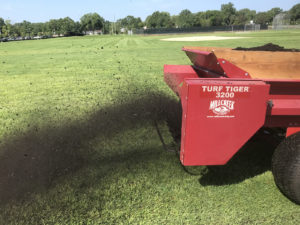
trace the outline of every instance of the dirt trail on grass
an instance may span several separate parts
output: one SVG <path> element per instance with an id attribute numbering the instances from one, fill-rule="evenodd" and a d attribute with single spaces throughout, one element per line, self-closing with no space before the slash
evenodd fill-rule
<path id="1" fill-rule="evenodd" d="M 22 200 L 28 198 L 31 193 L 38 193 L 47 190 L 57 178 L 74 173 L 80 169 L 95 163 L 100 167 L 102 163 L 108 165 L 109 170 L 116 167 L 122 161 L 132 158 L 132 154 L 134 154 L 135 159 L 140 158 L 139 162 L 157 159 L 157 152 L 154 152 L 146 146 L 144 151 L 140 149 L 134 152 L 125 152 L 101 158 L 100 162 L 94 159 L 94 153 L 85 145 L 95 138 L 108 141 L 117 135 L 132 129 L 148 124 L 153 124 L 153 132 L 155 132 L 154 121 L 161 122 L 166 122 L 175 140 L 179 138 L 181 127 L 181 109 L 177 99 L 172 98 L 159 93 L 149 93 L 138 98 L 115 105 L 102 108 L 97 111 L 83 122 L 79 122 L 68 123 L 58 128 L 53 128 L 53 124 L 45 127 L 41 130 L 30 130 L 24 134 L 20 134 L 7 140 L 1 144 L 0 149 L 1 154 L 0 159 L 0 204 L 4 205 L 12 200 Z M 233 162 L 226 166 L 220 167 L 223 175 L 223 184 L 238 183 L 249 177 L 252 177 L 269 169 L 269 164 L 262 161 L 260 166 L 255 159 L 261 154 L 266 154 L 257 147 L 257 151 L 252 149 L 246 150 L 234 157 Z M 205 174 L 201 180 L 205 185 L 214 185 L 216 174 L 220 173 L 219 169 L 213 169 Z M 160 140 L 158 134 L 156 139 Z M 163 146 L 160 151 L 164 151 Z M 178 167 L 180 163 L 178 158 Z M 253 156 L 249 158 L 249 154 Z"/>
<path id="2" fill-rule="evenodd" d="M 0 204 L 4 204 L 12 199 L 16 200 L 26 198 L 29 194 L 49 187 L 56 178 L 74 172 L 88 163 L 88 159 L 89 155 L 84 147 L 85 144 L 96 137 L 102 139 L 109 139 L 117 134 L 141 125 L 147 122 L 160 121 L 173 118 L 177 105 L 176 100 L 156 93 L 151 93 L 141 98 L 129 101 L 123 104 L 101 108 L 90 117 L 83 122 L 75 122 L 71 124 L 66 124 L 59 128 L 53 128 L 53 124 L 40 130 L 30 130 L 26 133 L 17 135 L 7 140 L 0 145 Z"/>

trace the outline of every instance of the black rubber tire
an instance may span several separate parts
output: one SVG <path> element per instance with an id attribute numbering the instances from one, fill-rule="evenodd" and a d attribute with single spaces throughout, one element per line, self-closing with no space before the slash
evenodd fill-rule
<path id="1" fill-rule="evenodd" d="M 295 203 L 300 204 L 300 131 L 299 133 L 294 134 L 282 141 L 276 149 L 273 155 L 272 160 L 272 170 L 274 178 L 276 184 L 283 194 Z"/>

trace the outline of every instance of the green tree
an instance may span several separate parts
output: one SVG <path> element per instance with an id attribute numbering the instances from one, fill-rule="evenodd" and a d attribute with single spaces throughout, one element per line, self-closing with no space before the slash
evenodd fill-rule
<path id="1" fill-rule="evenodd" d="M 194 15 L 194 20 L 193 22 L 194 26 L 198 27 L 202 27 L 211 26 L 211 22 L 208 18 L 207 20 L 206 13 L 207 12 L 199 12 Z"/>
<path id="2" fill-rule="evenodd" d="M 99 14 L 95 13 L 90 13 L 86 14 L 80 18 L 80 22 L 83 30 L 86 31 L 90 31 L 101 30 L 103 28 L 104 20 Z"/>
<path id="3" fill-rule="evenodd" d="M 276 7 L 274 8 L 273 8 L 268 11 L 267 12 L 268 18 L 268 22 L 269 24 L 272 23 L 273 20 L 276 15 L 284 11 L 280 8 Z"/>
<path id="4" fill-rule="evenodd" d="M 120 19 L 116 22 L 123 28 L 126 28 L 128 30 L 132 30 L 130 29 L 137 28 L 135 29 L 143 27 L 143 24 L 141 18 L 138 17 L 136 18 L 133 16 L 130 15 L 122 19 Z"/>
<path id="5" fill-rule="evenodd" d="M 191 27 L 194 25 L 194 15 L 187 9 L 183 10 L 182 10 L 178 16 L 176 22 L 177 20 L 176 25 L 179 27 L 184 27 L 182 28 Z"/>
<path id="6" fill-rule="evenodd" d="M 23 36 L 22 28 L 22 24 L 21 23 L 17 23 L 12 25 L 12 28 L 11 33 L 12 31 L 12 36 L 16 37 L 21 36 Z"/>
<path id="7" fill-rule="evenodd" d="M 244 9 L 240 9 L 242 10 L 237 11 L 234 23 L 236 25 L 243 25 L 248 23 L 252 20 L 254 20 L 256 15 L 256 11 L 255 10 L 251 10 L 246 8 Z"/>
<path id="8" fill-rule="evenodd" d="M 215 10 L 207 10 L 205 13 L 205 17 L 209 22 L 210 26 L 221 26 L 223 21 L 222 20 L 222 15 L 221 11 Z"/>
<path id="9" fill-rule="evenodd" d="M 47 30 L 48 32 L 47 25 L 46 23 L 33 23 L 31 24 L 32 26 L 32 36 L 40 35 L 39 36 L 46 34 Z"/>
<path id="10" fill-rule="evenodd" d="M 81 25 L 80 22 L 76 21 L 75 24 L 75 31 L 74 35 L 79 35 L 79 36 L 83 34 L 83 30 Z"/>
<path id="11" fill-rule="evenodd" d="M 61 34 L 62 34 L 66 36 L 68 36 L 76 34 L 76 25 L 74 21 L 70 18 L 68 17 L 66 17 L 62 19 L 59 19 L 60 29 Z"/>
<path id="12" fill-rule="evenodd" d="M 5 24 L 2 28 L 2 36 L 5 37 L 9 37 L 13 36 L 13 28 L 11 23 L 10 20 L 6 20 L 5 23 Z"/>
<path id="13" fill-rule="evenodd" d="M 19 36 L 25 37 L 26 36 L 30 36 L 32 31 L 32 27 L 30 22 L 24 20 L 23 22 L 19 24 Z"/>
<path id="14" fill-rule="evenodd" d="M 256 14 L 255 18 L 254 22 L 255 20 L 255 23 L 259 24 L 266 25 L 269 23 L 269 17 L 267 12 L 260 12 Z"/>
<path id="15" fill-rule="evenodd" d="M 233 25 L 235 19 L 236 13 L 236 9 L 234 7 L 233 3 L 229 2 L 228 4 L 222 4 L 221 7 L 221 11 L 223 19 L 223 24 L 226 25 Z"/>
<path id="16" fill-rule="evenodd" d="M 60 28 L 59 21 L 55 19 L 51 19 L 48 23 L 48 29 L 51 33 L 52 34 L 59 34 L 60 32 Z"/>
<path id="17" fill-rule="evenodd" d="M 170 14 L 167 12 L 162 12 L 156 11 L 151 15 L 146 18 L 146 24 L 148 28 L 169 28 L 174 26 L 174 24 L 172 21 Z"/>
<path id="18" fill-rule="evenodd" d="M 282 12 L 282 9 L 281 9 L 277 7 L 271 9 L 266 12 L 260 12 L 256 14 L 255 19 L 255 23 L 267 25 L 271 24 L 273 20 L 276 15 Z"/>
<path id="19" fill-rule="evenodd" d="M 59 35 L 59 34 L 67 36 L 76 35 L 81 35 L 82 33 L 82 31 L 80 23 L 78 22 L 73 21 L 71 18 L 67 17 L 63 18 L 61 18 L 57 20 L 56 19 L 52 19 L 48 22 L 47 23 L 47 30 L 50 35 L 55 35 L 53 34 Z"/>
<path id="20" fill-rule="evenodd" d="M 171 18 L 171 25 L 172 23 L 174 27 L 178 28 L 177 22 L 178 18 L 178 15 L 172 15 Z"/>
<path id="21" fill-rule="evenodd" d="M 2 29 L 5 25 L 4 19 L 0 17 L 0 38 L 2 34 Z"/>
<path id="22" fill-rule="evenodd" d="M 216 10 L 208 10 L 204 12 L 199 12 L 195 14 L 194 15 L 194 26 L 199 26 L 203 27 L 212 26 L 221 26 L 223 21 L 222 14 L 220 11 Z"/>
<path id="23" fill-rule="evenodd" d="M 289 10 L 289 13 L 292 25 L 293 24 L 300 24 L 300 3 L 295 5 Z"/>
<path id="24" fill-rule="evenodd" d="M 106 20 L 105 20 L 103 24 L 103 31 L 105 34 L 109 34 L 111 31 L 111 26 L 112 26 L 110 21 Z"/>

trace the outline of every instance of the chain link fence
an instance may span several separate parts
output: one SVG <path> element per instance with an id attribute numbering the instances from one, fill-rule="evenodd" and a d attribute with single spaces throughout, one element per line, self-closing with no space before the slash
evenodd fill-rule
<path id="1" fill-rule="evenodd" d="M 245 31 L 245 25 L 234 25 L 232 26 L 220 26 L 200 27 L 180 28 L 160 28 L 142 29 L 138 29 L 134 30 L 135 35 L 136 34 L 142 34 L 146 35 L 155 34 L 168 34 L 185 33 L 189 33 L 206 32 L 225 31 L 234 31 L 232 32 L 239 31 Z M 265 25 L 259 25 L 259 29 L 262 30 L 267 30 L 269 26 Z M 258 30 L 258 26 L 256 26 L 256 29 L 248 29 L 251 30 Z"/>

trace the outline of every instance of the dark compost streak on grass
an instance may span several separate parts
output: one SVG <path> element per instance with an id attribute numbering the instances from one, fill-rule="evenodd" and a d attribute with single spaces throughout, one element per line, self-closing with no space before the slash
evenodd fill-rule
<path id="1" fill-rule="evenodd" d="M 176 106 L 176 100 L 170 98 L 162 95 L 150 93 L 146 96 L 123 104 L 100 109 L 84 122 L 66 124 L 61 128 L 56 129 L 50 126 L 38 131 L 32 130 L 11 139 L 1 145 L 0 152 L 4 152 L 0 157 L 0 203 L 3 204 L 11 200 L 22 200 L 30 193 L 49 187 L 56 178 L 63 175 L 70 174 L 83 166 L 89 162 L 80 151 L 81 147 L 87 142 L 95 137 L 109 138 L 127 129 L 133 128 L 148 121 L 161 121 L 171 117 L 174 106 Z M 106 161 L 112 160 L 108 158 Z"/>
<path id="2" fill-rule="evenodd" d="M 72 123 L 56 129 L 50 126 L 39 131 L 31 130 L 25 134 L 11 139 L 0 146 L 0 152 L 4 152 L 0 158 L 0 200 L 1 204 L 5 204 L 11 200 L 24 200 L 29 194 L 44 190 L 50 187 L 53 181 L 58 177 L 72 173 L 88 164 L 96 163 L 98 167 L 108 162 L 110 168 L 118 166 L 117 162 L 129 160 L 132 158 L 132 152 L 102 159 L 91 163 L 91 159 L 87 159 L 81 151 L 82 146 L 90 140 L 97 136 L 108 139 L 121 132 L 138 126 L 146 122 L 161 121 L 166 121 L 175 140 L 178 141 L 178 129 L 180 129 L 180 119 L 178 122 L 178 115 L 180 115 L 180 109 L 176 100 L 157 93 L 149 93 L 147 96 L 119 105 L 104 108 L 100 109 L 84 122 Z M 227 165 L 221 166 L 213 166 L 207 167 L 206 173 L 202 174 L 199 181 L 203 185 L 221 185 L 241 182 L 246 179 L 262 173 L 270 169 L 270 161 L 274 146 L 265 145 L 263 150 L 261 146 L 263 142 L 254 140 L 248 143 Z M 134 152 L 135 158 L 141 161 L 150 160 L 154 160 L 158 154 L 149 150 L 141 152 L 137 150 Z M 255 145 L 253 149 L 253 142 Z"/>

